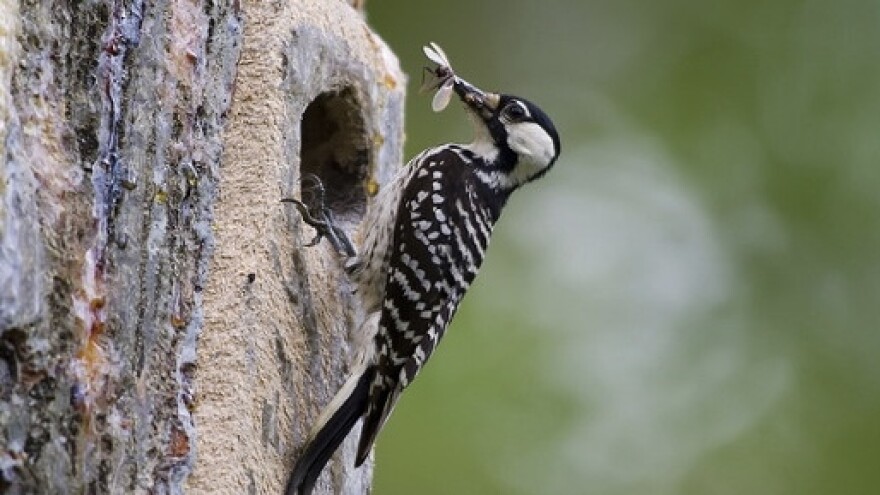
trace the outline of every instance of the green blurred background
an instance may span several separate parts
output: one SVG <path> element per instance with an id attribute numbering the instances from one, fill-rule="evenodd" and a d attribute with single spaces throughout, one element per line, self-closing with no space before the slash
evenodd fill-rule
<path id="1" fill-rule="evenodd" d="M 430 96 L 418 95 L 423 43 L 435 41 L 445 48 L 459 74 L 481 86 L 524 96 L 540 104 L 557 123 L 564 152 L 549 176 L 515 195 L 498 228 L 486 264 L 433 361 L 401 401 L 378 444 L 376 495 L 487 494 L 880 494 L 880 8 L 878 0 L 808 1 L 438 1 L 370 0 L 369 21 L 395 50 L 409 76 L 407 156 L 442 141 L 468 141 L 471 132 L 457 104 L 438 116 L 430 112 Z"/>

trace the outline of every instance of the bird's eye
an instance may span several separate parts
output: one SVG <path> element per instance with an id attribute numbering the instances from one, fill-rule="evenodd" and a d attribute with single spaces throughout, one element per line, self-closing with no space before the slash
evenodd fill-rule
<path id="1" fill-rule="evenodd" d="M 514 121 L 518 121 L 523 119 L 527 116 L 526 111 L 522 104 L 515 102 L 506 107 L 505 111 L 506 115 L 510 120 Z"/>

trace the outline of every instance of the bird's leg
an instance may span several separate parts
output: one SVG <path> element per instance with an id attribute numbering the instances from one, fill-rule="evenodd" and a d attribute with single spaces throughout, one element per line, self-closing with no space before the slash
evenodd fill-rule
<path id="1" fill-rule="evenodd" d="M 304 184 L 308 183 L 309 187 L 303 189 L 304 194 L 305 202 L 292 198 L 285 198 L 280 201 L 284 202 L 293 203 L 302 217 L 304 222 L 316 230 L 316 235 L 306 246 L 315 246 L 321 239 L 326 237 L 336 251 L 347 258 L 351 258 L 358 255 L 352 242 L 345 231 L 334 222 L 332 212 L 325 203 L 325 189 L 319 178 L 312 174 L 306 174 L 303 179 Z"/>

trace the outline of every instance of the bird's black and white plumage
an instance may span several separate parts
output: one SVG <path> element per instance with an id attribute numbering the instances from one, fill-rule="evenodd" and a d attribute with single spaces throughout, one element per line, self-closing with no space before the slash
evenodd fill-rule
<path id="1" fill-rule="evenodd" d="M 512 192 L 524 184 L 543 176 L 552 167 L 560 152 L 559 136 L 548 116 L 536 106 L 523 98 L 481 91 L 454 74 L 438 46 L 425 51 L 439 66 L 432 72 L 439 80 L 434 89 L 456 92 L 475 123 L 476 139 L 469 145 L 443 145 L 418 154 L 373 200 L 361 227 L 360 251 L 347 259 L 345 264 L 367 314 L 379 314 L 372 341 L 361 351 L 348 381 L 320 416 L 289 479 L 286 494 L 309 495 L 323 467 L 359 419 L 363 419 L 356 462 L 357 467 L 365 461 L 378 434 L 403 391 L 413 381 L 438 344 L 481 265 L 495 224 Z M 305 205 L 297 203 L 307 220 L 320 231 L 338 228 L 311 218 Z M 435 110 L 446 105 L 435 98 Z"/>

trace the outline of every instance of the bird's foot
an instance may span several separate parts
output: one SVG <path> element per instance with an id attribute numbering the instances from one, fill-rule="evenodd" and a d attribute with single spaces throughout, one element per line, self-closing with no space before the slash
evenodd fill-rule
<path id="1" fill-rule="evenodd" d="M 294 198 L 283 198 L 281 202 L 292 203 L 297 208 L 305 223 L 315 229 L 317 235 L 305 246 L 313 246 L 319 243 L 323 238 L 327 239 L 338 253 L 349 258 L 356 256 L 356 252 L 352 242 L 345 231 L 335 223 L 331 210 L 325 203 L 325 189 L 320 179 L 315 174 L 307 174 L 302 178 L 303 190 L 303 197 L 306 201 L 301 201 Z"/>

